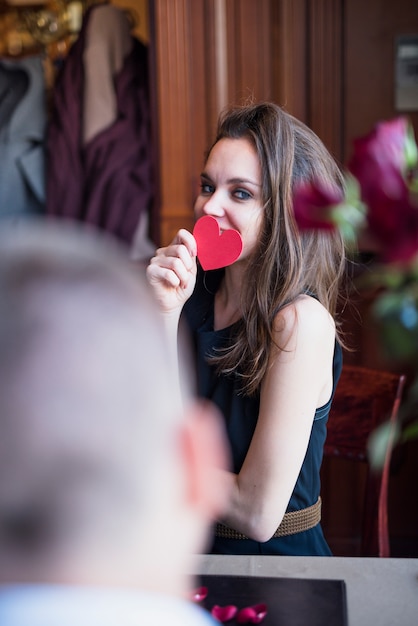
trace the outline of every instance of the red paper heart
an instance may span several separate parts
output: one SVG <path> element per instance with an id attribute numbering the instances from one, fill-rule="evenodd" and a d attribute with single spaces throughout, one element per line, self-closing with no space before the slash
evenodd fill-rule
<path id="1" fill-rule="evenodd" d="M 242 239 L 240 233 L 233 229 L 226 230 L 221 233 L 217 220 L 211 216 L 204 216 L 196 222 L 193 233 L 197 243 L 197 255 L 201 265 L 204 270 L 211 270 L 216 269 L 230 265 L 238 259 L 242 251 L 243 245 Z"/>
<path id="2" fill-rule="evenodd" d="M 252 606 L 246 607 L 240 610 L 237 615 L 236 619 L 237 623 L 242 624 L 250 623 L 254 624 L 258 624 L 262 622 L 267 614 L 267 606 L 264 604 L 257 604 Z"/>
<path id="3" fill-rule="evenodd" d="M 208 588 L 204 586 L 203 586 L 196 588 L 192 593 L 192 598 L 191 596 L 192 601 L 196 602 L 200 602 L 204 600 L 207 596 L 208 594 Z"/>
<path id="4" fill-rule="evenodd" d="M 214 605 L 211 610 L 212 616 L 218 621 L 224 623 L 229 621 L 233 619 L 237 613 L 238 608 L 234 605 L 228 605 L 224 606 Z"/>

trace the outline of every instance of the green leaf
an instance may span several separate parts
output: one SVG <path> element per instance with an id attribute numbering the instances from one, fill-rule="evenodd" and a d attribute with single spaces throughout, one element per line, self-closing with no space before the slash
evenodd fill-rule
<path id="1" fill-rule="evenodd" d="M 334 223 L 340 231 L 343 238 L 347 244 L 352 244 L 356 243 L 358 236 L 358 232 L 365 224 L 366 208 L 365 204 L 361 201 L 359 184 L 356 178 L 347 172 L 345 179 L 345 194 L 344 201 L 333 207 L 332 212 L 332 219 Z"/>
<path id="2" fill-rule="evenodd" d="M 414 131 L 411 121 L 409 120 L 408 122 L 406 135 L 405 140 L 404 148 L 405 162 L 408 168 L 413 169 L 418 163 L 418 150 L 417 145 L 415 140 Z"/>
<path id="3" fill-rule="evenodd" d="M 414 439 L 418 439 L 418 420 L 415 420 L 417 421 L 411 423 L 407 426 L 404 429 L 402 435 L 402 442 L 409 441 Z"/>
<path id="4" fill-rule="evenodd" d="M 398 425 L 394 425 L 390 422 L 386 421 L 376 428 L 370 435 L 368 443 L 368 452 L 370 464 L 373 469 L 381 469 L 384 464 L 387 450 L 389 445 L 395 445 L 399 438 L 399 429 Z"/>
<path id="5" fill-rule="evenodd" d="M 403 308 L 405 304 L 405 298 L 403 292 L 393 291 L 388 291 L 379 296 L 376 300 L 373 306 L 373 313 L 378 317 L 384 319 L 391 318 L 395 318 L 399 316 L 399 313 Z"/>

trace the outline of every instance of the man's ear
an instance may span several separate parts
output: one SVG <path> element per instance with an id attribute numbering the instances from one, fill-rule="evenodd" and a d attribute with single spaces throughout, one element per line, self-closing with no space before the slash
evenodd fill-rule
<path id="1" fill-rule="evenodd" d="M 198 509 L 206 517 L 212 520 L 219 518 L 223 512 L 229 495 L 224 478 L 224 472 L 230 469 L 230 453 L 222 418 L 214 405 L 208 402 L 196 401 L 187 409 L 183 432 L 183 449 L 187 475 L 186 482 L 188 486 L 187 495 L 192 505 Z"/>

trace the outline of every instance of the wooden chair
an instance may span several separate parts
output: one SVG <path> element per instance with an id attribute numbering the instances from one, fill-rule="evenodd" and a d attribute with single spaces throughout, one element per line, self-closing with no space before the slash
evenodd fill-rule
<path id="1" fill-rule="evenodd" d="M 340 380 L 337 387 L 329 418 L 326 444 L 324 450 L 324 457 L 334 456 L 367 464 L 367 474 L 362 519 L 361 556 L 373 556 L 386 557 L 390 556 L 388 524 L 388 490 L 390 463 L 393 449 L 392 441 L 405 382 L 405 376 L 385 371 L 376 370 L 353 365 L 344 365 Z M 379 470 L 374 470 L 369 466 L 367 447 L 370 434 L 383 422 L 389 420 L 392 427 L 383 467 Z"/>

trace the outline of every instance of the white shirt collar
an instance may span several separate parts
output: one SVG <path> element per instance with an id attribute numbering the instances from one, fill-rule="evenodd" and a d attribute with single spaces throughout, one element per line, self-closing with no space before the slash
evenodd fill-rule
<path id="1" fill-rule="evenodd" d="M 190 602 L 160 594 L 134 590 L 106 589 L 48 585 L 42 586 L 22 585 L 0 586 L 0 624 L 6 626 L 119 626 L 186 626 L 213 626 L 214 622 L 208 614 L 199 607 Z"/>

